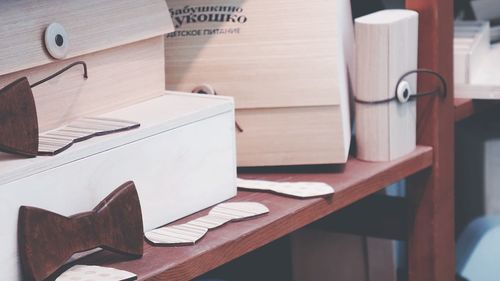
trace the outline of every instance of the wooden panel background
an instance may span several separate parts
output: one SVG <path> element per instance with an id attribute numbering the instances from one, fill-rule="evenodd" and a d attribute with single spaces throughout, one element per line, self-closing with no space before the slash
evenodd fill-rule
<path id="1" fill-rule="evenodd" d="M 81 116 L 102 113 L 114 109 L 139 102 L 162 94 L 164 90 L 164 54 L 163 35 L 154 38 L 74 58 L 5 75 L 0 76 L 0 88 L 23 76 L 27 76 L 31 84 L 55 72 L 74 61 L 83 60 L 88 64 L 88 80 L 83 80 L 83 68 L 79 65 L 56 78 L 33 89 L 37 110 L 40 131 L 45 131 L 59 126 L 63 123 Z"/>
<path id="2" fill-rule="evenodd" d="M 149 0 L 139 1 L 133 0 L 111 1 L 89 0 L 83 1 L 47 0 L 43 1 L 31 0 L 7 0 L 0 2 L 0 32 L 2 36 L 0 43 L 0 75 L 49 63 L 55 61 L 46 51 L 43 41 L 44 31 L 50 23 L 57 22 L 63 25 L 68 33 L 69 40 L 69 52 L 67 58 L 73 57 L 150 38 L 172 31 L 173 27 L 165 0 Z"/>

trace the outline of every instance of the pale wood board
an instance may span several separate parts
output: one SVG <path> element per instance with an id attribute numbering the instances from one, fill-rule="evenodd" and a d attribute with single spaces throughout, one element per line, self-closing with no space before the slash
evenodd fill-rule
<path id="1" fill-rule="evenodd" d="M 481 65 L 490 50 L 490 28 L 489 24 L 485 22 L 469 21 L 456 21 L 454 29 L 454 79 L 456 84 L 466 84 L 470 83 L 479 77 L 481 77 Z"/>
<path id="2" fill-rule="evenodd" d="M 28 0 L 15 1 L 9 0 L 0 2 L 0 29 L 2 36 L 0 43 L 0 57 L 3 61 L 0 65 L 0 75 L 50 63 L 56 61 L 46 51 L 43 40 L 44 31 L 50 23 L 55 22 L 62 24 L 68 33 L 69 41 L 69 52 L 67 58 L 71 58 L 114 47 L 158 36 L 174 30 L 166 3 L 162 0 L 153 0 L 137 1 L 133 0 L 115 1 L 101 1 L 97 0 L 81 1 L 49 0 L 44 1 Z"/>
<path id="3" fill-rule="evenodd" d="M 253 192 L 239 191 L 237 196 L 229 201 L 253 201 L 265 204 L 270 210 L 269 214 L 256 219 L 228 225 L 207 233 L 206 238 L 200 241 L 196 247 L 153 247 L 145 242 L 145 256 L 139 260 L 127 261 L 105 252 L 98 253 L 81 263 L 103 265 L 132 271 L 138 274 L 140 280 L 192 280 L 204 273 L 209 271 L 288 234 L 323 217 L 347 206 L 360 199 L 379 190 L 396 181 L 429 167 L 432 163 L 433 151 L 431 147 L 419 147 L 409 155 L 392 162 L 370 163 L 351 158 L 347 163 L 345 169 L 342 173 L 327 172 L 295 173 L 291 172 L 256 174 L 239 174 L 246 178 L 257 178 L 276 181 L 321 181 L 335 186 L 337 194 L 331 199 L 327 198 L 317 198 L 305 200 L 298 200 L 288 197 L 279 196 L 263 192 Z M 207 214 L 209 209 L 182 219 L 177 223 L 183 223 Z"/>
<path id="4" fill-rule="evenodd" d="M 135 280 L 137 279 L 137 275 L 133 273 L 117 269 L 97 266 L 75 265 L 66 271 L 58 277 L 57 277 L 55 281 L 82 281 L 86 280 L 99 281 L 116 281 Z"/>
<path id="5" fill-rule="evenodd" d="M 166 60 L 166 87 L 173 90 L 190 91 L 202 84 L 210 84 L 219 95 L 235 96 L 238 123 L 245 131 L 238 134 L 238 166 L 264 166 L 335 163 L 346 162 L 350 140 L 349 91 L 352 87 L 349 82 L 354 80 L 354 52 L 352 20 L 349 1 L 325 1 L 315 0 L 307 3 L 298 0 L 286 1 L 251 1 L 233 0 L 224 2 L 223 7 L 235 7 L 239 11 L 226 13 L 214 12 L 193 14 L 203 16 L 207 14 L 230 14 L 248 19 L 245 23 L 231 22 L 208 22 L 186 23 L 180 11 L 187 6 L 196 10 L 206 7 L 221 7 L 216 3 L 198 0 L 169 0 L 168 4 L 173 12 L 173 20 L 177 27 L 176 35 L 185 32 L 200 32 L 199 36 L 167 35 L 165 52 Z M 205 30 L 238 30 L 238 32 L 207 35 Z M 310 144 L 311 136 L 316 139 Z"/>
<path id="6" fill-rule="evenodd" d="M 397 82 L 404 73 L 417 68 L 417 57 L 418 15 L 414 12 L 402 10 L 387 10 L 356 19 L 355 23 L 357 46 L 357 98 L 366 101 L 375 101 L 394 97 Z M 389 161 L 411 152 L 416 146 L 416 103 L 412 101 L 402 104 L 397 101 L 381 104 L 356 104 L 356 135 L 358 147 L 358 158 L 369 161 Z M 410 75 L 406 79 L 415 93 L 416 90 L 416 75 Z"/>
<path id="7" fill-rule="evenodd" d="M 162 95 L 164 87 L 165 76 L 164 71 L 163 40 L 160 35 L 154 38 L 106 50 L 17 72 L 6 75 L 0 76 L 0 87 L 7 85 L 16 79 L 25 76 L 33 83 L 46 77 L 75 61 L 83 60 L 87 63 L 89 79 L 84 80 L 83 75 L 83 68 L 75 67 L 56 78 L 33 89 L 33 93 L 37 108 L 39 127 L 42 132 L 58 127 L 67 122 L 80 117 L 98 114 L 129 105 Z"/>
<path id="8" fill-rule="evenodd" d="M 73 162 L 98 153 L 128 144 L 160 133 L 165 132 L 225 113 L 233 114 L 232 110 L 233 104 L 231 98 L 222 97 L 186 95 L 173 92 L 164 92 L 165 95 L 146 101 L 99 115 L 102 118 L 117 118 L 121 119 L 132 118 L 142 126 L 135 130 L 88 140 L 68 149 L 65 153 L 52 157 L 41 157 L 26 159 L 12 156 L 5 153 L 0 153 L 0 185 L 12 182 L 68 163 Z"/>
<path id="9" fill-rule="evenodd" d="M 339 106 L 283 108 L 269 109 L 265 108 L 259 109 L 241 109 L 236 111 L 238 124 L 243 128 L 244 132 L 237 132 L 238 166 L 265 166 L 288 165 L 323 164 L 345 162 L 348 156 L 349 144 L 342 136 L 346 134 L 338 122 L 342 117 Z"/>

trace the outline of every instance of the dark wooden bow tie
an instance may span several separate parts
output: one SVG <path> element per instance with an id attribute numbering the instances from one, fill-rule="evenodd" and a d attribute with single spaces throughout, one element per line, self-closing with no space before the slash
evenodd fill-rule
<path id="1" fill-rule="evenodd" d="M 90 212 L 82 213 L 69 217 L 62 216 L 49 211 L 33 207 L 22 206 L 19 211 L 18 234 L 19 252 L 24 276 L 23 280 L 40 281 L 47 279 L 66 263 L 73 254 L 93 249 L 99 247 L 118 253 L 138 257 L 143 255 L 143 224 L 140 204 L 137 192 L 133 182 L 127 182 L 115 190 Z"/>
<path id="2" fill-rule="evenodd" d="M 17 80 L 0 90 L 0 151 L 31 157 L 36 157 L 38 150 L 38 133 L 39 135 L 38 122 L 35 101 L 27 78 L 24 77 Z"/>
<path id="3" fill-rule="evenodd" d="M 37 113 L 32 88 L 44 83 L 63 73 L 69 69 L 77 65 L 82 65 L 84 69 L 84 78 L 88 79 L 86 63 L 82 61 L 77 61 L 67 66 L 55 73 L 31 85 L 26 77 L 21 78 L 0 89 L 0 151 L 19 155 L 27 157 L 36 157 L 38 153 L 39 141 L 39 131 Z"/>

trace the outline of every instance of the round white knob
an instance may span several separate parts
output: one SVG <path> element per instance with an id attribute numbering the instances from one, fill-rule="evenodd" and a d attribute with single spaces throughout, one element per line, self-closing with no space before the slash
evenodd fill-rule
<path id="1" fill-rule="evenodd" d="M 397 89 L 397 97 L 398 101 L 402 103 L 406 103 L 410 98 L 413 94 L 412 90 L 409 83 L 406 81 L 401 81 L 398 86 Z"/>
<path id="2" fill-rule="evenodd" d="M 69 40 L 68 35 L 66 31 L 62 25 L 58 23 L 52 23 L 46 28 L 44 37 L 45 45 L 47 50 L 51 56 L 57 59 L 63 59 L 67 56 L 69 49 Z"/>

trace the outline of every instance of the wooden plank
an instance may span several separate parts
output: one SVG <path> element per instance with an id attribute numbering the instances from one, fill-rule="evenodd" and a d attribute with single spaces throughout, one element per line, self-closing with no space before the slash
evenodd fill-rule
<path id="1" fill-rule="evenodd" d="M 70 58 L 158 36 L 170 32 L 174 29 L 166 3 L 162 0 L 137 1 L 133 0 L 119 1 L 101 1 L 97 0 L 83 1 L 47 0 L 49 1 L 23 0 L 19 1 L 0 1 L 0 24 L 2 32 L 2 39 L 0 43 L 0 57 L 3 61 L 0 65 L 0 75 L 49 63 L 55 61 L 46 51 L 44 41 L 44 32 L 48 25 L 54 22 L 60 23 L 65 29 L 68 35 L 68 54 L 66 58 Z"/>
<path id="2" fill-rule="evenodd" d="M 430 68 L 442 74 L 449 85 L 446 99 L 431 97 L 422 98 L 418 100 L 417 109 L 417 143 L 424 145 L 431 145 L 434 149 L 434 162 L 432 170 L 427 173 L 422 173 L 410 180 L 409 194 L 411 218 L 409 222 L 408 263 L 410 281 L 450 281 L 455 279 L 454 222 L 454 119 L 453 94 L 453 0 L 406 0 L 407 8 L 415 10 L 420 13 L 419 40 L 419 68 Z M 438 80 L 425 77 L 419 77 L 419 92 L 439 88 Z"/>
<path id="3" fill-rule="evenodd" d="M 408 221 L 408 203 L 406 199 L 399 197 L 395 197 L 380 195 L 373 195 L 349 206 L 313 224 L 312 227 L 324 230 L 386 239 L 407 241 Z"/>
<path id="4" fill-rule="evenodd" d="M 162 95 L 164 90 L 165 76 L 163 71 L 164 67 L 164 55 L 163 35 L 157 37 L 110 49 L 57 62 L 0 76 L 0 88 L 21 77 L 27 77 L 31 84 L 38 81 L 74 62 L 81 60 L 86 62 L 88 67 L 88 79 L 83 79 L 83 69 L 79 66 L 73 68 L 56 78 L 33 89 L 33 94 L 36 103 L 39 129 L 43 132 L 60 126 L 67 122 L 83 116 L 93 115 L 111 111 L 115 109 L 127 106 Z"/>
<path id="5" fill-rule="evenodd" d="M 455 116 L 455 121 L 457 122 L 465 119 L 483 111 L 487 111 L 491 109 L 496 107 L 500 102 L 498 101 L 486 100 L 488 101 L 482 100 L 462 99 L 454 98 Z"/>
<path id="6" fill-rule="evenodd" d="M 335 196 L 328 198 L 320 198 L 301 200 L 271 194 L 263 192 L 239 192 L 237 196 L 229 201 L 255 201 L 265 204 L 270 210 L 269 214 L 257 219 L 231 224 L 209 232 L 197 245 L 190 247 L 176 247 L 168 248 L 145 245 L 145 253 L 142 259 L 126 261 L 119 257 L 108 252 L 101 252 L 84 259 L 81 263 L 105 265 L 130 271 L 138 274 L 140 280 L 189 280 L 277 239 L 375 192 L 392 183 L 429 167 L 433 161 L 433 153 L 431 148 L 419 146 L 413 153 L 391 162 L 377 163 L 364 162 L 354 159 L 350 159 L 341 173 L 328 171 L 303 173 L 294 173 L 287 172 L 259 174 L 239 174 L 247 178 L 257 178 L 270 180 L 293 181 L 321 181 L 331 184 L 336 190 Z M 207 214 L 208 209 L 178 221 L 179 224 Z"/>

